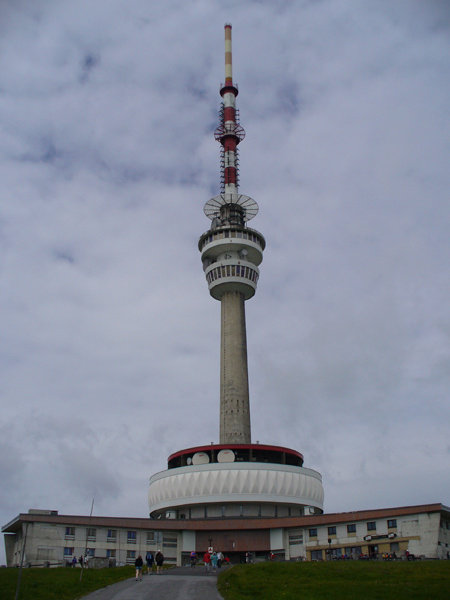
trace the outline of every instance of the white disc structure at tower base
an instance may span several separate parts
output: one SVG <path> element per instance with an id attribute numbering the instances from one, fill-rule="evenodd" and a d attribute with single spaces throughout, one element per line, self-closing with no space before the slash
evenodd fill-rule
<path id="1" fill-rule="evenodd" d="M 214 463 L 170 469 L 156 474 L 150 478 L 149 499 L 150 515 L 159 511 L 168 509 L 220 503 L 225 504 L 234 503 L 238 504 L 249 503 L 255 504 L 268 503 L 295 505 L 303 507 L 314 507 L 319 513 L 323 511 L 324 494 L 321 475 L 316 471 L 301 467 L 286 465 L 253 463 Z"/>

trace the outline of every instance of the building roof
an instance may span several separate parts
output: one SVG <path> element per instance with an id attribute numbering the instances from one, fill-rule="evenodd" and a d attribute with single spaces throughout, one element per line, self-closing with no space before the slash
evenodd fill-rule
<path id="1" fill-rule="evenodd" d="M 226 518 L 216 519 L 212 518 L 179 520 L 124 517 L 114 517 L 67 515 L 60 515 L 55 511 L 47 511 L 28 513 L 21 513 L 1 528 L 3 533 L 15 533 L 20 531 L 23 523 L 52 523 L 61 525 L 132 529 L 167 530 L 244 530 L 302 527 L 310 527 L 333 524 L 397 517 L 422 513 L 445 512 L 450 520 L 450 508 L 440 503 L 431 504 L 347 512 L 297 517 L 237 518 Z"/>

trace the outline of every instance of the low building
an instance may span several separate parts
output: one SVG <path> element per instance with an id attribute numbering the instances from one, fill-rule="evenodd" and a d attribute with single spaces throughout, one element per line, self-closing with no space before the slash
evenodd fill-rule
<path id="1" fill-rule="evenodd" d="M 24 548 L 23 565 L 36 567 L 65 565 L 81 555 L 99 559 L 109 559 L 116 564 L 132 563 L 140 553 L 144 558 L 147 551 L 162 550 L 167 564 L 180 565 L 189 563 L 189 553 L 194 549 L 200 556 L 211 546 L 230 557 L 231 562 L 239 562 L 247 552 L 252 552 L 256 558 L 265 559 L 269 552 L 273 552 L 278 560 L 325 560 L 329 557 L 338 558 L 345 556 L 355 558 L 360 556 L 375 557 L 396 552 L 397 557 L 404 556 L 407 550 L 417 557 L 432 559 L 444 559 L 450 551 L 450 508 L 439 503 L 425 505 L 330 514 L 284 517 L 253 518 L 241 517 L 236 518 L 166 519 L 99 517 L 59 515 L 57 511 L 30 510 L 27 514 L 20 514 L 2 528 L 5 539 L 7 567 L 19 566 Z M 105 561 L 93 561 L 103 565 Z"/>

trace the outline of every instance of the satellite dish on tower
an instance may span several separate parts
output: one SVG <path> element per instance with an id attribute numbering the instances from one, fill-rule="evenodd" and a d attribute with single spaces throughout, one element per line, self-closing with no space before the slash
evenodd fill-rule
<path id="1" fill-rule="evenodd" d="M 233 451 L 228 449 L 223 449 L 218 453 L 217 457 L 217 461 L 220 463 L 230 463 L 235 461 L 235 455 Z"/>
<path id="2" fill-rule="evenodd" d="M 196 453 L 195 453 L 192 459 L 192 464 L 195 465 L 207 464 L 211 461 L 209 457 L 206 453 L 202 452 L 198 452 Z"/>

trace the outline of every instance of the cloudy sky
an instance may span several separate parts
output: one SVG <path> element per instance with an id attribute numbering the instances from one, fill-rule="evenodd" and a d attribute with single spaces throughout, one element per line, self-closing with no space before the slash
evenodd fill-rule
<path id="1" fill-rule="evenodd" d="M 323 473 L 326 512 L 442 502 L 450 505 L 450 280 L 449 276 L 450 176 L 450 7 L 444 0 L 382 0 L 370 3 L 356 0 L 204 0 L 152 2 L 144 0 L 3 0 L 0 6 L 0 278 L 1 282 L 0 401 L 0 524 L 31 508 L 55 509 L 64 514 L 88 514 L 94 497 L 96 515 L 147 516 L 148 477 L 165 468 L 167 456 L 178 449 L 219 440 L 219 303 L 208 296 L 196 240 L 210 225 L 203 213 L 204 203 L 219 191 L 219 146 L 213 139 L 224 73 L 223 23 L 233 23 L 234 78 L 239 84 L 238 106 L 247 136 L 240 148 L 240 191 L 255 198 L 261 210 L 252 223 L 268 240 L 257 295 L 247 305 L 253 441 L 290 446 L 304 453 L 305 465 Z"/>

